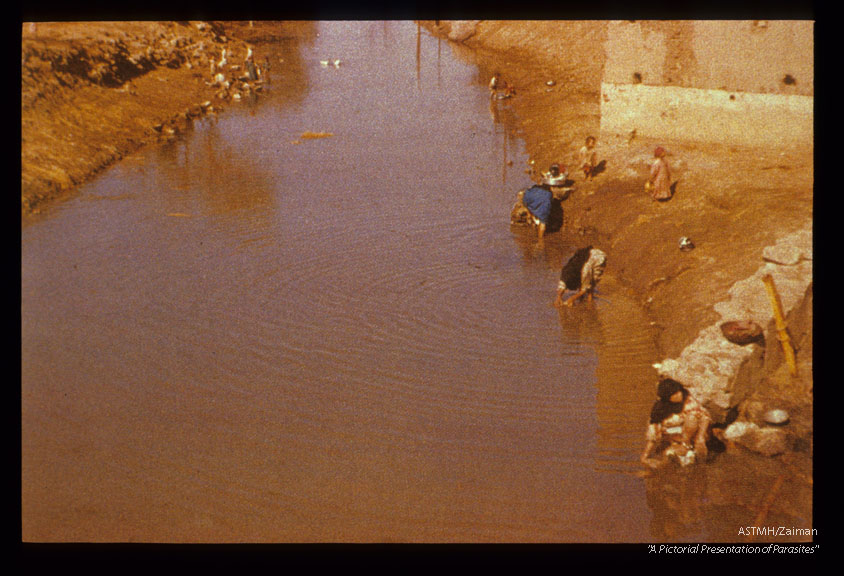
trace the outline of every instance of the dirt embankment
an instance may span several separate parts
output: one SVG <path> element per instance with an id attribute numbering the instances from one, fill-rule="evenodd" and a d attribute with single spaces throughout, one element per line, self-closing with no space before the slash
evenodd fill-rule
<path id="1" fill-rule="evenodd" d="M 62 196 L 106 167 L 144 144 L 177 135 L 195 117 L 221 110 L 238 98 L 237 77 L 245 73 L 244 61 L 248 42 L 286 27 L 212 22 L 86 22 L 82 23 L 24 23 L 22 31 L 21 140 L 21 205 L 23 218 Z M 216 73 L 222 71 L 230 85 L 227 89 L 215 79 Z M 225 48 L 227 61 L 222 70 L 211 67 L 220 61 Z"/>
<path id="2" fill-rule="evenodd" d="M 704 330 L 721 320 L 713 305 L 729 299 L 731 286 L 754 275 L 763 263 L 763 250 L 792 233 L 811 231 L 813 219 L 813 150 L 795 144 L 742 146 L 693 141 L 644 139 L 633 131 L 624 134 L 600 133 L 600 103 L 606 33 L 605 22 L 509 22 L 475 21 L 456 23 L 442 21 L 425 23 L 432 32 L 474 49 L 479 66 L 479 82 L 487 82 L 496 71 L 516 88 L 516 95 L 506 102 L 535 169 L 545 170 L 552 161 L 567 165 L 578 186 L 564 204 L 566 228 L 578 232 L 583 242 L 603 247 L 608 254 L 612 273 L 648 313 L 657 332 L 657 346 L 664 358 L 677 358 Z M 799 377 L 783 387 L 781 369 L 765 376 L 755 397 L 782 402 L 808 415 L 806 421 L 811 436 L 812 362 L 811 331 L 792 335 L 802 369 Z M 656 202 L 643 190 L 656 145 L 666 147 L 676 192 L 668 202 Z M 578 152 L 588 134 L 598 136 L 598 157 L 607 161 L 607 171 L 587 183 L 575 169 Z M 680 237 L 690 237 L 696 246 L 691 252 L 679 250 Z M 807 299 L 811 302 L 811 283 Z"/>

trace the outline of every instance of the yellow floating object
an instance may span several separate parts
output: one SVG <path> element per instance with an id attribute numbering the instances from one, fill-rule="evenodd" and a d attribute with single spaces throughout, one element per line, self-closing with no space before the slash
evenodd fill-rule
<path id="1" fill-rule="evenodd" d="M 326 132 L 314 132 L 306 131 L 301 136 L 302 139 L 314 139 L 325 138 L 333 136 L 333 134 Z"/>

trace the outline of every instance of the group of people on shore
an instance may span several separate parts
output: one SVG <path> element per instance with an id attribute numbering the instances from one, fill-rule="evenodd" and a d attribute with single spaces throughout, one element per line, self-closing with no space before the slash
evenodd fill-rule
<path id="1" fill-rule="evenodd" d="M 657 387 L 657 399 L 652 408 L 646 432 L 646 444 L 640 460 L 643 465 L 655 469 L 673 461 L 684 467 L 705 460 L 708 454 L 708 444 L 714 439 L 711 433 L 712 419 L 707 410 L 697 401 L 683 384 L 671 378 L 662 378 Z M 557 287 L 557 293 L 554 303 L 555 307 L 571 306 L 582 297 L 591 302 L 597 285 L 604 273 L 607 257 L 603 251 L 590 245 L 577 250 L 563 265 Z M 564 294 L 569 290 L 573 293 L 565 300 Z"/>
<path id="2" fill-rule="evenodd" d="M 641 463 L 650 468 L 657 468 L 670 461 L 686 466 L 706 459 L 711 435 L 712 420 L 707 410 L 696 400 L 682 383 L 670 378 L 664 378 L 659 381 L 656 392 L 657 398 L 652 408 L 646 433 L 646 446 L 640 458 Z M 555 162 L 541 177 L 539 183 L 520 191 L 511 213 L 511 222 L 526 224 L 536 229 L 539 243 L 543 242 L 546 231 L 552 223 L 556 205 L 566 198 L 574 187 L 565 167 Z M 592 302 L 596 288 L 603 275 L 608 256 L 600 249 L 590 245 L 579 249 L 563 263 L 553 305 L 558 308 L 569 307 L 581 299 Z M 655 149 L 645 189 L 656 202 L 670 199 L 673 194 L 670 169 L 666 159 L 667 152 L 661 145 Z M 584 181 L 589 181 L 606 169 L 606 160 L 598 161 L 595 136 L 588 136 L 578 154 L 578 170 L 582 172 Z M 510 98 L 516 91 L 496 73 L 489 84 L 491 98 Z M 561 207 L 557 211 L 561 217 Z"/>
<path id="3" fill-rule="evenodd" d="M 565 166 L 554 162 L 541 176 L 540 182 L 518 192 L 516 202 L 511 211 L 511 223 L 529 225 L 537 230 L 538 245 L 542 245 L 547 230 L 556 224 L 562 224 L 562 209 L 560 204 L 572 192 L 574 182 L 569 179 Z M 570 305 L 585 295 L 591 303 L 593 293 L 605 266 L 606 256 L 603 252 L 590 246 L 593 256 L 588 257 L 578 251 L 564 267 L 564 271 L 579 261 L 582 280 L 578 281 L 571 275 L 561 275 L 555 306 Z M 655 201 L 665 201 L 673 196 L 670 169 L 665 158 L 668 152 L 660 146 L 654 150 L 654 158 L 645 187 Z M 589 181 L 606 169 L 606 160 L 598 161 L 596 148 L 597 140 L 594 136 L 588 136 L 578 154 L 579 169 L 583 174 L 584 181 Z M 561 294 L 568 290 L 576 291 L 573 296 L 563 301 Z M 500 87 L 500 82 L 495 75 L 489 86 L 492 91 L 494 82 Z"/>
<path id="4" fill-rule="evenodd" d="M 554 162 L 547 171 L 541 174 L 540 182 L 518 193 L 516 202 L 511 212 L 511 222 L 526 224 L 536 229 L 540 246 L 548 229 L 562 224 L 562 214 L 561 203 L 573 189 L 574 182 L 570 180 L 566 167 Z M 577 301 L 585 297 L 588 302 L 592 302 L 595 289 L 606 267 L 606 254 L 601 250 L 592 246 L 588 246 L 577 251 L 562 267 L 560 279 L 557 286 L 557 296 L 554 302 L 555 307 L 571 306 Z M 588 136 L 579 152 L 579 169 L 583 174 L 584 180 L 590 180 L 605 169 L 606 161 L 597 161 L 596 140 L 595 136 Z M 563 295 L 569 291 L 574 293 L 564 300 Z"/>

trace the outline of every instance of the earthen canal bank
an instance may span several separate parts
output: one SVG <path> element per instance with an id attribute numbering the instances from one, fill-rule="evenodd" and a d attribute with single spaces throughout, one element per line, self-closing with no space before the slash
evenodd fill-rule
<path id="1" fill-rule="evenodd" d="M 73 193 L 75 188 L 130 153 L 147 144 L 178 137 L 197 119 L 219 113 L 261 90 L 261 84 L 241 81 L 247 71 L 244 64 L 249 45 L 264 40 L 296 42 L 314 35 L 314 23 L 300 22 L 278 24 L 202 22 L 142 22 L 24 23 L 22 28 L 21 143 L 21 208 L 24 225 L 46 206 Z M 295 58 L 275 63 L 277 69 L 302 66 Z M 255 54 L 255 61 L 263 67 L 266 54 Z M 216 72 L 223 73 L 225 84 L 217 81 Z M 217 69 L 225 53 L 226 64 Z"/>
<path id="2" fill-rule="evenodd" d="M 704 68 L 695 56 L 690 23 L 673 23 L 539 22 L 442 21 L 425 23 L 432 32 L 475 51 L 482 84 L 497 71 L 515 87 L 516 95 L 507 101 L 535 168 L 545 169 L 553 161 L 573 167 L 586 135 L 598 135 L 599 159 L 607 159 L 608 170 L 591 182 L 579 181 L 576 191 L 564 202 L 565 225 L 581 234 L 584 242 L 605 247 L 616 276 L 650 315 L 661 355 L 653 376 L 671 376 L 689 385 L 721 422 L 735 422 L 726 435 L 729 447 L 800 463 L 801 474 L 811 476 L 812 440 L 812 306 L 813 156 L 810 84 L 797 90 L 795 76 L 789 73 L 771 80 L 777 61 L 812 84 L 811 64 L 793 62 L 794 55 L 767 54 L 768 78 L 744 78 L 745 83 L 768 81 L 767 94 L 755 95 L 740 91 L 742 79 L 724 80 L 727 90 L 685 90 L 697 80 L 689 70 Z M 632 86 L 606 83 L 618 80 L 625 64 L 634 69 L 647 70 L 682 96 L 652 98 L 665 104 L 664 109 L 648 110 L 646 102 L 626 101 L 623 106 L 643 106 L 641 115 L 623 119 L 602 117 L 612 110 L 619 92 L 659 89 L 634 85 L 644 80 L 635 72 Z M 666 146 L 677 187 L 675 196 L 667 203 L 656 203 L 642 190 L 655 145 Z M 770 273 L 774 279 L 796 355 L 796 376 L 792 376 L 784 360 L 772 306 L 762 278 Z M 727 342 L 718 326 L 728 320 L 752 320 L 765 328 L 765 342 L 743 346 Z M 749 27 L 749 45 L 759 42 L 756 35 L 773 30 L 772 48 L 783 42 L 806 46 L 799 33 L 811 23 L 797 23 L 794 30 L 763 23 L 729 23 Z M 688 111 L 700 117 L 676 120 L 690 94 L 724 99 L 728 106 L 755 98 L 765 102 L 758 108 L 722 112 L 709 101 Z M 779 107 L 789 139 L 765 127 L 765 106 Z M 774 428 L 763 421 L 763 414 L 771 408 L 784 408 L 791 417 L 789 425 Z M 650 35 L 665 39 L 660 61 L 646 56 Z M 678 239 L 689 236 L 697 247 L 690 251 L 679 251 Z M 740 122 L 761 122 L 730 131 L 730 114 Z M 626 49 L 618 37 L 640 38 L 647 39 Z M 725 123 L 722 130 L 713 130 L 713 122 Z"/>
<path id="3" fill-rule="evenodd" d="M 599 156 L 607 161 L 608 170 L 593 182 L 581 183 L 565 205 L 566 226 L 607 251 L 616 276 L 649 313 L 663 359 L 662 370 L 684 380 L 694 379 L 718 416 L 738 412 L 749 433 L 735 443 L 787 461 L 811 478 L 812 436 L 812 280 L 813 160 L 811 147 L 798 143 L 711 143 L 601 130 L 601 93 L 607 36 L 606 23 L 576 22 L 562 35 L 558 23 L 423 23 L 431 31 L 472 49 L 483 85 L 498 70 L 515 85 L 518 94 L 508 103 L 534 166 L 543 167 L 556 160 L 571 165 L 586 134 L 599 135 Z M 234 62 L 246 56 L 246 43 L 292 36 L 304 38 L 312 32 L 306 23 L 263 25 L 191 23 L 52 24 L 24 25 L 22 53 L 22 210 L 23 222 L 132 150 L 161 138 L 174 137 L 195 118 L 237 103 L 210 84 L 210 64 L 225 46 Z M 798 377 L 790 377 L 782 358 L 760 277 L 768 272 L 775 276 L 797 353 Z M 666 204 L 654 203 L 641 189 L 654 145 L 665 145 L 678 184 L 676 196 Z M 766 346 L 737 347 L 716 336 L 717 324 L 738 314 L 765 326 Z M 790 424 L 769 434 L 760 419 L 766 407 L 785 407 L 792 415 Z M 687 253 L 677 249 L 680 236 L 692 237 L 697 248 Z M 566 113 L 560 113 L 561 98 L 566 99 Z M 283 78 L 282 64 L 272 70 Z M 574 50 L 570 38 L 582 39 Z"/>

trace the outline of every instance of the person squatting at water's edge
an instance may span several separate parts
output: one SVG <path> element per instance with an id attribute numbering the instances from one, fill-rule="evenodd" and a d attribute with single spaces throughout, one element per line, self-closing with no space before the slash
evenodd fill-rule
<path id="1" fill-rule="evenodd" d="M 687 466 L 697 461 L 705 461 L 708 454 L 707 444 L 710 440 L 712 420 L 709 413 L 691 394 L 683 384 L 670 378 L 664 378 L 659 383 L 657 389 L 658 400 L 653 405 L 646 434 L 646 445 L 640 459 L 643 464 L 651 468 L 658 468 L 672 459 L 682 466 Z"/>

